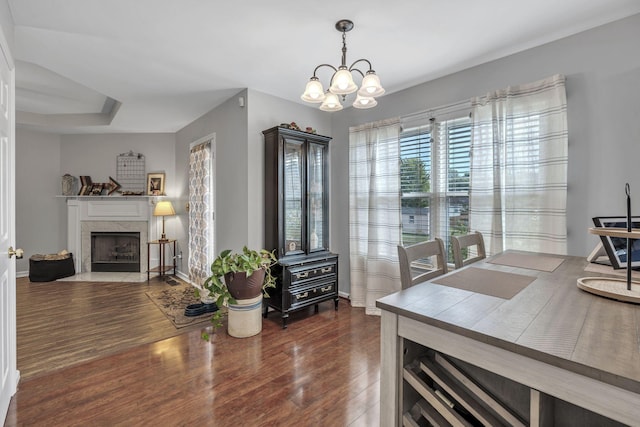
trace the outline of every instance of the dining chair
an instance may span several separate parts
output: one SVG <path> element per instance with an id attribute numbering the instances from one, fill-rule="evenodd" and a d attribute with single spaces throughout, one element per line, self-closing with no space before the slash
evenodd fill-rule
<path id="1" fill-rule="evenodd" d="M 403 290 L 417 284 L 447 273 L 448 271 L 446 260 L 446 254 L 443 241 L 437 237 L 432 240 L 418 243 L 405 247 L 398 244 L 398 255 L 400 263 L 401 283 Z M 436 256 L 436 265 L 431 265 L 429 258 Z"/>
<path id="2" fill-rule="evenodd" d="M 451 236 L 452 247 L 454 259 L 455 269 L 458 269 L 469 264 L 479 261 L 486 258 L 486 255 L 483 237 L 480 232 L 475 231 L 475 232 L 460 236 Z M 463 249 L 475 246 L 476 246 L 476 255 L 471 257 L 464 258 L 463 253 Z"/>

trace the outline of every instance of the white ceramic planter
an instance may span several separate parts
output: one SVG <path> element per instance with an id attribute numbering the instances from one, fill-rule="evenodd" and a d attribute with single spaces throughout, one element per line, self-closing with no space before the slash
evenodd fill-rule
<path id="1" fill-rule="evenodd" d="M 253 336 L 261 332 L 262 328 L 262 302 L 263 296 L 261 295 L 255 298 L 243 300 L 237 300 L 235 304 L 228 303 L 228 334 L 233 337 L 242 338 Z"/>

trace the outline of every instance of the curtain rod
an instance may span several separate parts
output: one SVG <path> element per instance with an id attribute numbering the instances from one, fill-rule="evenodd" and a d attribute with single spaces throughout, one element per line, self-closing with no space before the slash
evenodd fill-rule
<path id="1" fill-rule="evenodd" d="M 432 115 L 437 112 L 440 114 L 448 113 L 467 108 L 471 109 L 471 100 L 464 100 L 466 101 L 461 101 L 423 110 L 409 114 L 401 116 L 401 121 L 405 120 L 409 121 L 424 115 Z"/>

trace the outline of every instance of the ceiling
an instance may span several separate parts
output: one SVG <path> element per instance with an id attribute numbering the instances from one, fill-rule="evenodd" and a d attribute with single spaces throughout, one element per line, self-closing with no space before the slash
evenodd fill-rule
<path id="1" fill-rule="evenodd" d="M 352 2 L 333 0 L 310 2 L 295 0 L 221 2 L 209 0 L 8 0 L 15 26 L 16 104 L 18 125 L 60 133 L 147 132 L 175 132 L 246 87 L 302 104 L 300 96 L 315 67 L 320 63 L 340 64 L 341 35 L 333 26 L 341 18 L 354 20 L 355 28 L 347 34 L 347 65 L 359 58 L 369 58 L 388 94 L 424 82 L 640 12 L 639 0 L 539 0 L 535 1 L 491 0 L 415 0 Z M 325 86 L 329 76 L 326 70 L 318 73 Z"/>

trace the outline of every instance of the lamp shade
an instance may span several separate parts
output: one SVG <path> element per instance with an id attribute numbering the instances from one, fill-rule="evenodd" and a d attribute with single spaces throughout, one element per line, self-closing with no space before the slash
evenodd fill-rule
<path id="1" fill-rule="evenodd" d="M 338 70 L 333 76 L 331 85 L 329 89 L 331 93 L 339 95 L 343 95 L 350 94 L 358 90 L 358 86 L 354 83 L 352 74 L 347 68 L 341 66 Z"/>
<path id="2" fill-rule="evenodd" d="M 302 100 L 313 103 L 319 103 L 323 101 L 325 97 L 324 90 L 322 84 L 317 77 L 312 77 L 307 84 L 304 92 L 301 98 Z"/>
<path id="3" fill-rule="evenodd" d="M 159 201 L 156 205 L 153 214 L 155 216 L 171 216 L 176 214 L 173 206 L 171 202 L 169 201 Z"/>
<path id="4" fill-rule="evenodd" d="M 354 107 L 360 109 L 374 108 L 377 104 L 377 101 L 372 97 L 368 97 L 362 96 L 358 93 L 356 99 L 353 104 Z"/>
<path id="5" fill-rule="evenodd" d="M 327 93 L 325 99 L 319 108 L 324 111 L 339 111 L 343 109 L 343 107 L 339 100 L 338 96 L 332 93 Z"/>
<path id="6" fill-rule="evenodd" d="M 366 97 L 376 97 L 381 95 L 385 93 L 385 91 L 381 86 L 379 78 L 374 71 L 368 71 L 362 81 L 361 87 L 358 92 L 359 95 Z"/>

